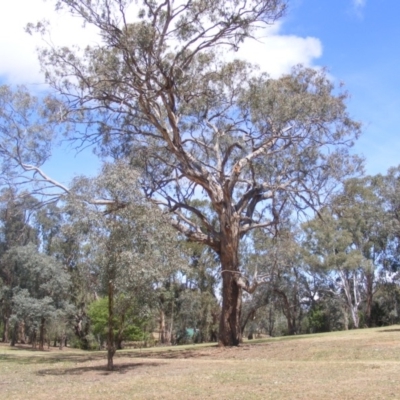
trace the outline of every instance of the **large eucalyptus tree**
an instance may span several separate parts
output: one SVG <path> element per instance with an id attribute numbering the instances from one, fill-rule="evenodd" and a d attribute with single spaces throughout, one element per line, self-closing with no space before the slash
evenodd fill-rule
<path id="1" fill-rule="evenodd" d="M 117 158 L 128 157 L 133 165 L 144 170 L 141 185 L 147 197 L 170 213 L 172 225 L 192 241 L 208 245 L 218 254 L 221 264 L 222 288 L 222 309 L 218 342 L 222 345 L 237 345 L 241 340 L 240 317 L 242 290 L 253 290 L 260 282 L 256 275 L 250 286 L 244 278 L 238 254 L 239 240 L 255 228 L 275 226 L 286 203 L 291 203 L 298 209 L 317 208 L 341 177 L 353 172 L 359 162 L 348 154 L 347 148 L 359 134 L 360 126 L 349 118 L 345 105 L 346 94 L 336 90 L 323 71 L 299 68 L 275 81 L 243 61 L 226 62 L 223 56 L 228 51 L 238 49 L 246 38 L 257 36 L 257 30 L 281 17 L 287 8 L 285 0 L 143 0 L 134 9 L 131 0 L 58 0 L 55 4 L 82 18 L 85 23 L 97 27 L 100 34 L 99 43 L 85 48 L 48 47 L 39 54 L 47 81 L 57 92 L 60 103 L 50 102 L 54 116 L 64 123 L 76 124 L 75 138 L 97 146 L 100 154 Z M 206 213 L 192 203 L 194 198 L 208 198 L 213 210 Z M 33 170 L 45 181 L 46 175 L 27 162 L 23 168 Z M 43 23 L 35 26 L 42 32 L 47 29 Z M 129 19 L 132 10 L 136 10 L 136 18 Z"/>

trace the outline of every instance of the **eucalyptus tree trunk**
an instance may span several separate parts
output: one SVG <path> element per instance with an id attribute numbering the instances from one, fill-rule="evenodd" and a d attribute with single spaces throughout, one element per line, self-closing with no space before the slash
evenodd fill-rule
<path id="1" fill-rule="evenodd" d="M 222 306 L 219 329 L 219 346 L 237 346 L 242 341 L 240 322 L 241 311 L 242 289 L 237 284 L 234 274 L 224 267 L 224 263 L 222 263 L 223 268 L 222 285 Z M 232 268 L 233 264 L 229 263 L 225 260 L 227 267 Z"/>
<path id="2" fill-rule="evenodd" d="M 339 271 L 339 275 L 342 283 L 342 287 L 344 292 L 347 304 L 353 324 L 354 329 L 359 329 L 359 320 L 358 309 L 361 302 L 361 297 L 358 288 L 357 289 L 358 283 L 358 279 L 356 271 L 353 272 L 352 280 L 354 281 L 352 286 L 350 280 L 346 275 L 345 271 Z"/>
<path id="3" fill-rule="evenodd" d="M 222 212 L 220 218 L 220 229 L 221 235 L 220 256 L 222 279 L 222 306 L 219 329 L 219 346 L 237 346 L 242 340 L 241 328 L 240 324 L 242 293 L 242 288 L 237 284 L 237 279 L 240 275 L 238 254 L 239 246 L 239 219 L 232 215 L 230 207 L 226 207 Z"/>

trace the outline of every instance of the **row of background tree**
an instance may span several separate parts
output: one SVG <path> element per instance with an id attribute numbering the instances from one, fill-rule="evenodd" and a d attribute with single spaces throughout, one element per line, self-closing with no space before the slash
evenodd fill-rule
<path id="1" fill-rule="evenodd" d="M 29 343 L 42 349 L 47 343 L 61 346 L 65 343 L 85 349 L 99 348 L 111 338 L 115 349 L 122 347 L 124 341 L 137 341 L 140 345 L 216 341 L 221 307 L 220 264 L 212 250 L 178 236 L 159 209 L 144 200 L 137 185 L 137 175 L 121 164 L 106 166 L 97 179 L 76 178 L 72 186 L 72 192 L 60 207 L 52 203 L 45 206 L 31 195 L 9 187 L 1 192 L 0 280 L 1 334 L 4 343 Z M 276 335 L 308 333 L 387 325 L 399 323 L 400 290 L 398 269 L 400 228 L 400 168 L 393 168 L 385 175 L 369 176 L 346 181 L 341 192 L 335 194 L 317 216 L 304 222 L 289 207 L 277 229 L 256 231 L 241 244 L 240 263 L 242 269 L 263 277 L 264 281 L 255 291 L 244 296 L 241 323 L 243 334 L 250 338 L 261 334 Z M 105 192 L 131 205 L 115 209 L 111 206 L 92 204 L 81 200 L 86 195 L 104 197 Z M 208 202 L 195 205 L 207 214 Z"/>

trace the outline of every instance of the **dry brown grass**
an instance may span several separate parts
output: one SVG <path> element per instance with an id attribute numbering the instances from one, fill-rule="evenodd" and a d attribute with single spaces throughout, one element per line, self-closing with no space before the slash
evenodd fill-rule
<path id="1" fill-rule="evenodd" d="M 25 349 L 11 349 L 6 346 L 0 346 L 0 399 L 26 399 L 30 400 L 55 399 L 203 399 L 320 399 L 400 399 L 400 326 L 393 327 L 263 340 L 249 342 L 238 348 L 221 349 L 214 346 L 200 345 L 119 352 L 115 360 L 116 372 L 108 373 L 105 369 L 105 353 L 97 352 L 91 353 L 73 350 L 39 352 Z"/>

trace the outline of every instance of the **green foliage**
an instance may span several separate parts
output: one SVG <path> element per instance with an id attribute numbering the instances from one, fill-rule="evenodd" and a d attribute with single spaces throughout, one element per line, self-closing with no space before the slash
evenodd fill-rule
<path id="1" fill-rule="evenodd" d="M 242 326 L 255 331 L 261 326 L 271 332 L 284 320 L 291 335 L 301 329 L 306 314 L 309 328 L 315 332 L 349 325 L 337 316 L 351 314 L 354 327 L 396 319 L 398 294 L 386 284 L 397 282 L 399 275 L 392 274 L 399 263 L 399 168 L 390 170 L 388 175 L 343 181 L 360 170 L 361 160 L 347 150 L 360 133 L 360 123 L 351 119 L 346 108 L 347 94 L 335 88 L 325 71 L 299 67 L 276 80 L 243 61 L 226 62 L 220 55 L 241 45 L 262 24 L 269 24 L 282 16 L 286 8 L 285 0 L 227 0 L 176 2 L 147 1 L 140 4 L 139 19 L 130 24 L 125 17 L 130 1 L 104 0 L 60 0 L 55 3 L 99 30 L 101 41 L 84 49 L 51 46 L 39 53 L 48 84 L 67 101 L 63 103 L 52 96 L 39 101 L 24 88 L 0 87 L 0 158 L 3 174 L 22 184 L 20 171 L 31 176 L 37 194 L 46 195 L 47 202 L 61 198 L 60 210 L 53 204 L 33 213 L 39 202 L 31 197 L 18 198 L 13 190 L 2 191 L 0 243 L 1 312 L 6 318 L 24 319 L 33 330 L 39 319 L 56 320 L 66 327 L 70 296 L 75 304 L 74 329 L 81 343 L 90 342 L 88 313 L 94 334 L 104 337 L 108 325 L 116 340 L 135 337 L 154 308 L 162 317 L 165 330 L 186 341 L 188 328 L 198 332 L 197 340 L 208 340 L 215 331 L 216 320 L 221 320 L 222 343 L 239 342 L 241 293 L 234 300 L 233 291 L 247 291 Z M 97 178 L 77 177 L 69 189 L 48 177 L 39 168 L 49 157 L 53 138 L 62 130 L 74 132 L 71 138 L 96 147 L 96 151 L 109 160 Z M 316 210 L 320 216 L 299 227 L 292 226 L 291 216 L 303 211 Z M 216 294 L 221 269 L 233 276 L 222 280 L 223 318 L 219 318 Z M 196 245 L 180 242 L 170 225 Z M 97 293 L 104 297 L 86 309 Z M 61 191 L 55 194 L 48 193 L 48 184 Z M 255 228 L 266 228 L 249 238 Z M 239 243 L 247 234 L 248 238 L 240 250 Z M 46 26 L 37 24 L 38 31 L 45 32 Z M 268 311 L 268 319 L 256 314 Z M 338 183 L 344 187 L 335 193 Z"/>
<path id="2" fill-rule="evenodd" d="M 100 335 L 105 337 L 107 332 L 108 316 L 108 298 L 104 297 L 97 300 L 91 303 L 88 308 L 88 315 L 90 319 L 91 325 L 92 330 L 95 335 Z"/>
<path id="3" fill-rule="evenodd" d="M 325 310 L 322 309 L 322 307 L 315 307 L 309 311 L 308 316 L 307 314 L 309 328 L 311 333 L 329 332 L 330 328 L 328 318 L 327 314 L 326 314 Z"/>
<path id="4" fill-rule="evenodd" d="M 94 351 L 95 350 L 99 350 L 99 342 L 98 338 L 92 333 L 90 332 L 83 337 L 77 336 L 79 335 L 72 335 L 69 339 L 69 346 L 73 348 L 77 348 L 77 349 Z"/>
<path id="5" fill-rule="evenodd" d="M 24 321 L 30 328 L 32 332 L 36 331 L 43 322 L 51 319 L 55 320 L 65 318 L 73 311 L 68 301 L 68 294 L 70 286 L 70 282 L 68 274 L 64 271 L 61 265 L 52 257 L 39 253 L 33 245 L 18 247 L 13 247 L 4 254 L 1 260 L 1 265 L 7 266 L 8 270 L 13 276 L 13 286 L 8 290 L 11 290 L 12 317 L 15 322 L 20 321 Z"/>
<path id="6" fill-rule="evenodd" d="M 226 62 L 222 56 L 228 50 L 235 50 L 262 25 L 269 25 L 284 15 L 286 8 L 285 0 L 226 0 L 174 2 L 147 1 L 140 4 L 139 19 L 129 23 L 126 17 L 130 1 L 110 0 L 60 0 L 55 3 L 99 30 L 100 42 L 84 49 L 52 46 L 39 52 L 47 82 L 65 101 L 65 105 L 54 99 L 46 99 L 44 116 L 35 99 L 20 90 L 25 100 L 21 111 L 33 109 L 42 119 L 38 129 L 32 129 L 22 139 L 22 156 L 18 159 L 18 152 L 4 151 L 5 157 L 17 164 L 26 172 L 34 171 L 37 176 L 68 194 L 67 202 L 74 203 L 81 222 L 80 227 L 90 233 L 88 238 L 100 280 L 111 283 L 113 289 L 126 292 L 128 284 L 143 296 L 149 295 L 149 284 L 164 278 L 172 259 L 173 237 L 159 221 L 164 219 L 159 210 L 169 211 L 169 223 L 190 240 L 208 246 L 218 254 L 222 269 L 236 272 L 234 279 L 223 278 L 223 314 L 221 328 L 226 345 L 233 337 L 236 345 L 240 338 L 240 298 L 231 295 L 239 283 L 242 289 L 250 290 L 238 277 L 248 275 L 244 267 L 241 272 L 238 251 L 240 239 L 257 227 L 272 227 L 286 217 L 286 203 L 298 210 L 318 209 L 338 181 L 360 169 L 360 159 L 347 150 L 360 132 L 360 124 L 349 117 L 346 107 L 347 94 L 336 90 L 324 71 L 300 67 L 276 80 L 243 61 Z M 73 139 L 96 145 L 97 153 L 118 161 L 96 180 L 76 179 L 71 190 L 51 180 L 37 168 L 47 156 L 49 127 L 60 119 L 67 131 L 74 124 Z M 5 110 L 20 99 L 4 89 Z M 145 204 L 136 196 L 138 187 L 159 209 Z M 133 166 L 141 170 L 140 185 L 135 184 Z M 40 23 L 35 27 L 42 34 L 48 27 Z M 39 143 L 30 152 L 25 148 L 31 143 Z M 17 135 L 10 135 L 10 144 L 15 145 Z M 121 160 L 128 160 L 126 168 L 121 168 Z M 24 127 L 27 122 L 23 118 L 18 125 Z M 9 126 L 8 113 L 4 113 Z"/>
<path id="7" fill-rule="evenodd" d="M 113 322 L 114 332 L 114 337 L 120 341 L 138 341 L 143 340 L 145 335 L 144 331 L 147 319 L 138 317 L 139 312 L 133 299 L 128 302 L 121 296 L 115 300 L 114 318 Z M 88 315 L 90 319 L 91 329 L 94 335 L 100 339 L 100 342 L 105 342 L 108 331 L 108 320 L 109 316 L 108 309 L 108 297 L 103 297 L 91 303 L 88 309 Z"/>

